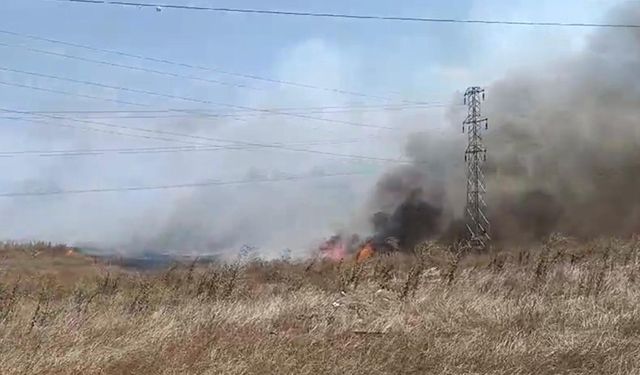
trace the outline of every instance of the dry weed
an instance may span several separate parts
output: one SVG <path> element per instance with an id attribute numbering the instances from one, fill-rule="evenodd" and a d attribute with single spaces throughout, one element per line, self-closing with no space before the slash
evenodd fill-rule
<path id="1" fill-rule="evenodd" d="M 62 248 L 46 244 L 2 244 L 3 263 L 17 266 L 0 271 L 0 374 L 499 374 L 640 374 L 640 268 L 638 239 L 625 242 L 609 240 L 583 244 L 556 236 L 537 248 L 471 254 L 459 246 L 449 249 L 426 243 L 410 255 L 380 256 L 362 264 L 322 262 L 258 261 L 221 265 L 177 264 L 162 272 L 139 274 L 100 265 L 88 259 L 66 257 Z"/>

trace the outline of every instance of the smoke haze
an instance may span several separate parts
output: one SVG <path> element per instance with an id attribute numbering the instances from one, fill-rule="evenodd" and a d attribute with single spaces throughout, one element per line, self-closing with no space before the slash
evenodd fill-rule
<path id="1" fill-rule="evenodd" d="M 488 192 L 487 197 L 494 239 L 516 242 L 542 239 L 555 231 L 582 238 L 588 238 L 604 235 L 627 236 L 640 231 L 640 29 L 604 29 L 593 32 L 584 50 L 575 55 L 544 66 L 534 66 L 507 75 L 487 87 L 488 97 L 482 108 L 491 125 L 484 137 L 490 156 L 485 166 Z M 421 198 L 422 204 L 438 207 L 446 213 L 422 225 L 421 238 L 454 238 L 463 234 L 460 219 L 464 204 L 464 168 L 460 161 L 464 148 L 464 137 L 447 132 L 435 138 L 433 134 L 413 136 L 407 146 L 407 154 L 417 162 L 415 166 L 399 168 L 385 175 L 376 187 L 370 207 L 372 217 L 380 217 L 379 209 L 388 216 L 398 208 L 414 200 L 413 193 L 418 188 L 441 191 L 440 195 Z M 640 24 L 640 4 L 626 4 L 613 11 L 610 16 L 611 23 Z M 458 130 L 465 114 L 463 109 L 453 107 L 451 112 L 452 128 Z M 416 230 L 407 224 L 407 231 Z"/>
<path id="2" fill-rule="evenodd" d="M 395 158 L 402 153 L 415 164 L 396 167 L 392 164 L 324 157 L 310 154 L 262 150 L 208 153 L 198 157 L 191 155 L 149 155 L 134 159 L 110 158 L 35 159 L 3 184 L 3 191 L 49 190 L 103 186 L 140 186 L 202 181 L 206 179 L 232 180 L 255 176 L 306 175 L 323 172 L 370 172 L 370 176 L 311 180 L 287 184 L 264 184 L 210 189 L 97 195 L 19 199 L 0 202 L 4 221 L 1 234 L 4 239 L 39 239 L 72 243 L 88 242 L 130 251 L 234 252 L 244 245 L 258 246 L 270 257 L 286 247 L 303 254 L 316 242 L 336 232 L 356 232 L 364 236 L 397 237 L 407 248 L 424 239 L 447 237 L 458 230 L 465 197 L 464 152 L 466 138 L 460 131 L 465 109 L 452 105 L 445 115 L 432 110 L 408 115 L 398 112 L 343 115 L 342 120 L 396 127 L 397 133 L 336 125 L 279 116 L 254 117 L 241 122 L 214 120 L 165 120 L 143 126 L 191 134 L 269 143 L 356 139 L 342 145 L 306 147 L 340 153 Z M 595 29 L 583 50 L 569 57 L 517 70 L 486 86 L 487 100 L 482 107 L 491 124 L 485 139 L 489 152 L 486 167 L 489 209 L 495 237 L 507 241 L 537 240 L 555 231 L 581 237 L 604 235 L 627 235 L 640 230 L 640 29 Z M 347 90 L 368 79 L 361 60 L 321 40 L 310 39 L 285 50 L 273 69 L 276 78 Z M 328 104 L 355 105 L 360 104 L 328 91 L 302 95 L 294 88 L 262 88 L 238 99 L 236 92 L 217 92 L 211 100 L 239 102 L 254 107 L 319 106 Z M 7 146 L 27 145 L 26 139 L 36 139 L 51 149 L 108 147 L 89 135 L 82 136 L 72 131 L 39 127 Z M 640 24 L 640 4 L 628 3 L 611 12 L 610 22 Z M 175 94 L 195 97 L 210 95 L 205 88 L 195 85 Z M 121 120 L 121 125 L 140 126 L 139 122 Z M 140 147 L 140 143 L 122 143 L 117 147 Z M 426 130 L 406 138 L 402 135 L 417 129 Z M 462 97 L 459 92 L 451 102 L 459 105 Z M 126 101 L 126 94 L 106 93 Z M 88 71 L 86 79 L 98 81 Z"/>
<path id="3" fill-rule="evenodd" d="M 486 106 L 492 127 L 486 138 L 491 157 L 488 167 L 491 213 L 496 223 L 496 235 L 506 237 L 516 233 L 536 237 L 557 231 L 580 237 L 607 235 L 625 236 L 640 231 L 640 91 L 640 29 L 618 30 L 602 29 L 593 34 L 584 51 L 565 61 L 507 76 L 489 87 L 491 97 Z M 617 23 L 640 23 L 640 4 L 628 4 L 612 12 L 610 20 Z M 508 228 L 508 222 L 516 223 L 517 228 Z"/>

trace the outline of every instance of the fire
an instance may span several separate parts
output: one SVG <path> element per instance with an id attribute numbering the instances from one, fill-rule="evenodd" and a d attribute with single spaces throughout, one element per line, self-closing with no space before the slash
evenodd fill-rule
<path id="1" fill-rule="evenodd" d="M 324 243 L 320 248 L 320 250 L 324 256 L 326 258 L 333 261 L 339 261 L 344 259 L 346 255 L 347 251 L 347 247 L 340 236 L 334 236 Z"/>
<path id="2" fill-rule="evenodd" d="M 65 254 L 67 256 L 74 256 L 75 254 L 76 253 L 72 250 L 74 249 L 68 249 Z"/>
<path id="3" fill-rule="evenodd" d="M 321 245 L 319 249 L 324 258 L 334 262 L 344 261 L 348 258 L 355 260 L 357 262 L 362 262 L 374 256 L 376 251 L 375 247 L 371 241 L 362 244 L 357 236 L 353 236 L 349 239 L 345 239 L 342 235 L 335 235 Z"/>
<path id="4" fill-rule="evenodd" d="M 371 242 L 368 242 L 359 250 L 356 256 L 356 262 L 362 262 L 370 258 L 375 254 L 375 250 Z"/>

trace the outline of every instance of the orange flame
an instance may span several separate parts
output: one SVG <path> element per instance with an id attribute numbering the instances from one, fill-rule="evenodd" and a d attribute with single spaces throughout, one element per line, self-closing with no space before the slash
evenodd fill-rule
<path id="1" fill-rule="evenodd" d="M 358 252 L 356 256 L 356 262 L 362 262 L 374 256 L 375 252 L 373 245 L 369 242 L 364 245 Z"/>
<path id="2" fill-rule="evenodd" d="M 320 249 L 326 259 L 337 262 L 343 260 L 346 254 L 346 245 L 342 242 L 341 238 L 336 236 L 332 238 L 323 244 Z"/>

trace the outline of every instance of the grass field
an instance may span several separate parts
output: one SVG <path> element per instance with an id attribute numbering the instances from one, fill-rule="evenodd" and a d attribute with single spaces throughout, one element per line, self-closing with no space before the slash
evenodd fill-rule
<path id="1" fill-rule="evenodd" d="M 580 245 L 556 236 L 546 244 L 529 248 L 497 250 L 486 254 L 456 255 L 455 249 L 424 245 L 412 255 L 377 256 L 360 265 L 349 262 L 334 264 L 320 261 L 251 263 L 212 266 L 180 265 L 159 272 L 137 273 L 104 264 L 64 248 L 40 244 L 23 245 L 5 244 L 0 250 L 0 374 L 436 374 L 640 374 L 640 239 L 627 241 L 603 240 Z"/>

